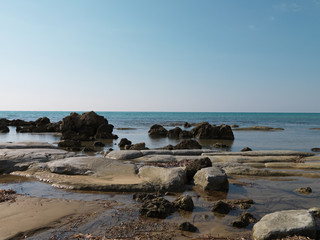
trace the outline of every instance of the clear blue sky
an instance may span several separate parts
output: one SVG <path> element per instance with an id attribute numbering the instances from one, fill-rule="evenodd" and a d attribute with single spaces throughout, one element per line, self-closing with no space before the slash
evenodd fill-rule
<path id="1" fill-rule="evenodd" d="M 320 0 L 303 0 L 297 1 L 267 0 L 263 1 L 253 0 L 116 0 L 51 0 L 0 0 L 0 110 L 67 110 L 76 111 L 85 110 L 108 111 L 154 111 L 283 112 L 320 112 Z"/>

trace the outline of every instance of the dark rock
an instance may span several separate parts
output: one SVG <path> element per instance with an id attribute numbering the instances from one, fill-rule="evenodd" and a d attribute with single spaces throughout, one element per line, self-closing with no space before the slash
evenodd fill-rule
<path id="1" fill-rule="evenodd" d="M 244 209 L 249 209 L 252 205 L 253 203 L 254 205 L 254 201 L 251 199 L 238 199 L 236 200 L 227 200 L 226 202 L 232 205 L 238 205 L 239 208 Z"/>
<path id="2" fill-rule="evenodd" d="M 189 128 L 193 125 L 187 122 L 185 122 L 184 125 L 185 128 Z"/>
<path id="3" fill-rule="evenodd" d="M 5 125 L 0 125 L 0 133 L 8 133 L 10 131 L 8 127 Z"/>
<path id="4" fill-rule="evenodd" d="M 94 147 L 104 147 L 105 145 L 105 144 L 99 141 L 95 141 L 94 143 Z"/>
<path id="5" fill-rule="evenodd" d="M 148 135 L 151 137 L 166 137 L 168 132 L 163 126 L 156 124 L 152 126 L 151 127 L 149 131 L 148 130 Z"/>
<path id="6" fill-rule="evenodd" d="M 180 224 L 178 228 L 179 230 L 192 232 L 196 232 L 198 230 L 197 227 L 196 227 L 192 224 L 189 222 L 184 222 Z"/>
<path id="7" fill-rule="evenodd" d="M 320 152 L 320 148 L 312 148 L 311 151 L 316 152 Z"/>
<path id="8" fill-rule="evenodd" d="M 15 119 L 10 121 L 9 119 L 9 124 L 7 125 L 12 126 L 17 126 L 15 127 L 21 126 L 19 127 L 24 126 L 28 126 L 35 125 L 35 123 L 31 121 L 26 121 L 19 119 Z"/>
<path id="9" fill-rule="evenodd" d="M 130 145 L 131 147 L 132 142 L 126 138 L 122 138 L 119 143 L 118 145 L 120 149 L 125 149 L 123 148 L 127 145 Z"/>
<path id="10" fill-rule="evenodd" d="M 44 117 L 37 119 L 35 122 L 36 126 L 41 126 L 46 125 L 50 123 L 50 119 L 46 117 Z"/>
<path id="11" fill-rule="evenodd" d="M 80 115 L 76 113 L 72 113 L 68 116 L 63 119 L 60 127 L 62 134 L 62 139 L 78 140 L 82 141 L 86 141 L 95 139 L 96 138 L 113 139 L 116 137 L 112 133 L 113 129 L 113 125 L 108 124 L 108 121 L 102 116 L 97 115 L 95 112 L 91 111 L 92 112 L 87 112 Z"/>
<path id="12" fill-rule="evenodd" d="M 168 138 L 179 138 L 179 136 L 182 131 L 183 130 L 179 127 L 176 127 L 176 128 L 169 130 L 167 134 Z"/>
<path id="13" fill-rule="evenodd" d="M 191 130 L 193 137 L 200 139 L 219 139 L 234 140 L 234 136 L 232 130 L 230 126 L 224 124 L 220 126 L 211 125 L 208 123 L 202 123 L 201 125 L 197 126 Z"/>
<path id="14" fill-rule="evenodd" d="M 251 223 L 255 223 L 257 221 L 256 218 L 254 218 L 252 214 L 247 212 L 243 212 L 238 219 L 232 222 L 233 227 L 241 228 L 245 228 L 246 227 Z"/>
<path id="15" fill-rule="evenodd" d="M 188 195 L 183 195 L 179 197 L 173 202 L 173 203 L 175 207 L 186 211 L 193 211 L 194 207 L 194 204 L 192 198 Z"/>
<path id="16" fill-rule="evenodd" d="M 192 140 L 193 139 L 189 140 L 184 140 L 175 146 L 174 149 L 201 149 L 202 147 L 196 140 Z"/>
<path id="17" fill-rule="evenodd" d="M 232 128 L 238 128 L 240 126 L 236 124 L 232 124 L 231 127 Z"/>
<path id="18" fill-rule="evenodd" d="M 144 201 L 140 207 L 139 212 L 142 215 L 148 217 L 155 218 L 159 218 L 163 219 L 170 215 L 175 210 L 174 205 L 167 200 L 162 197 L 158 197 L 153 199 Z"/>
<path id="19" fill-rule="evenodd" d="M 5 118 L 1 118 L 0 121 L 0 125 L 9 126 L 10 124 L 10 120 L 9 120 Z"/>
<path id="20" fill-rule="evenodd" d="M 82 151 L 85 152 L 95 152 L 95 150 L 89 147 L 84 147 Z"/>
<path id="21" fill-rule="evenodd" d="M 224 201 L 223 201 L 220 200 L 215 202 L 211 209 L 212 212 L 223 214 L 227 214 L 232 210 L 232 206 Z"/>
<path id="22" fill-rule="evenodd" d="M 174 146 L 170 144 L 169 145 L 159 148 L 156 149 L 160 150 L 173 150 L 174 148 Z"/>
<path id="23" fill-rule="evenodd" d="M 197 159 L 188 162 L 185 169 L 186 173 L 186 176 L 188 181 L 192 181 L 194 176 L 198 170 L 199 170 L 203 168 L 210 167 L 212 166 L 212 164 L 211 160 L 207 157 L 204 158 L 198 159 Z"/>
<path id="24" fill-rule="evenodd" d="M 216 148 L 227 148 L 228 146 L 222 143 L 215 143 L 214 146 Z"/>
<path id="25" fill-rule="evenodd" d="M 189 131 L 184 130 L 180 132 L 179 137 L 180 138 L 192 138 L 193 136 L 191 132 Z"/>
<path id="26" fill-rule="evenodd" d="M 248 147 L 246 147 L 242 149 L 241 152 L 250 151 L 252 151 L 252 149 Z"/>
<path id="27" fill-rule="evenodd" d="M 312 189 L 309 187 L 304 187 L 306 188 L 303 187 L 301 188 L 299 188 L 295 191 L 299 191 L 297 192 L 304 194 L 308 194 L 312 193 Z"/>
<path id="28" fill-rule="evenodd" d="M 130 150 L 145 150 L 149 148 L 146 148 L 145 143 L 139 143 L 131 145 L 128 149 L 126 147 L 129 145 L 126 145 L 125 149 Z"/>
<path id="29" fill-rule="evenodd" d="M 133 198 L 135 201 L 142 202 L 156 198 L 161 197 L 161 195 L 160 194 L 148 193 L 134 193 L 133 196 Z"/>
<path id="30" fill-rule="evenodd" d="M 80 141 L 70 140 L 61 140 L 58 142 L 58 146 L 64 148 L 79 148 L 79 150 L 81 146 L 81 142 Z"/>

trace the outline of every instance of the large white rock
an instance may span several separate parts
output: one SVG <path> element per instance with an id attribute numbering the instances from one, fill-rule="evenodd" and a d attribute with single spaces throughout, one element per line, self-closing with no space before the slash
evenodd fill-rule
<path id="1" fill-rule="evenodd" d="M 286 237 L 287 236 L 297 235 L 310 237 L 312 239 L 316 237 L 316 224 L 313 215 L 309 211 L 305 210 L 288 210 L 286 211 L 280 211 L 265 215 L 259 222 L 254 225 L 253 230 L 253 238 L 256 240 L 267 240 Z"/>
<path id="2" fill-rule="evenodd" d="M 196 173 L 194 177 L 194 181 L 195 185 L 197 185 L 201 187 L 205 190 L 216 191 L 223 191 L 228 190 L 228 183 L 227 176 L 223 170 L 217 167 L 210 167 L 208 168 L 204 168 L 200 170 Z"/>

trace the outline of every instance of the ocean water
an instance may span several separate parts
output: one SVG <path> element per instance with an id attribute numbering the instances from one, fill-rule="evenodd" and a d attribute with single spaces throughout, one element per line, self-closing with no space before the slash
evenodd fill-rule
<path id="1" fill-rule="evenodd" d="M 121 138 L 127 138 L 134 143 L 145 142 L 147 147 L 152 148 L 162 147 L 169 144 L 177 144 L 179 140 L 164 138 L 150 138 L 148 135 L 149 128 L 154 124 L 160 124 L 164 126 L 169 130 L 177 125 L 187 122 L 191 123 L 206 122 L 218 125 L 223 124 L 236 124 L 241 127 L 260 126 L 266 126 L 285 129 L 282 131 L 262 132 L 258 131 L 234 131 L 235 141 L 223 141 L 228 146 L 227 151 L 238 151 L 245 147 L 249 147 L 255 150 L 265 150 L 282 149 L 306 151 L 310 151 L 311 148 L 320 147 L 320 130 L 311 130 L 311 128 L 320 128 L 320 113 L 226 113 L 204 112 L 96 112 L 108 119 L 110 124 L 114 125 L 114 134 L 118 135 L 120 139 L 105 141 L 107 148 L 118 149 L 117 144 Z M 34 111 L 0 111 L 0 118 L 31 120 L 35 120 L 44 116 L 50 118 L 51 122 L 56 122 L 70 114 L 70 112 Z M 42 134 L 16 133 L 13 126 L 8 134 L 0 134 L 0 141 L 41 141 L 55 143 L 60 139 L 53 134 Z M 212 148 L 215 143 L 221 141 L 213 140 L 207 140 L 205 141 L 200 141 L 204 148 Z M 122 128 L 133 128 L 129 130 L 119 130 Z"/>

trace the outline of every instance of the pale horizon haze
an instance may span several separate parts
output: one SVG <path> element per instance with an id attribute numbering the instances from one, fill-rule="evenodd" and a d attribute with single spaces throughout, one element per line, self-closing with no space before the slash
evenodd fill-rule
<path id="1" fill-rule="evenodd" d="M 271 0 L 265 1 L 243 0 L 134 0 L 53 0 L 0 0 L 0 111 L 151 111 L 210 112 L 320 112 L 320 0 Z"/>

